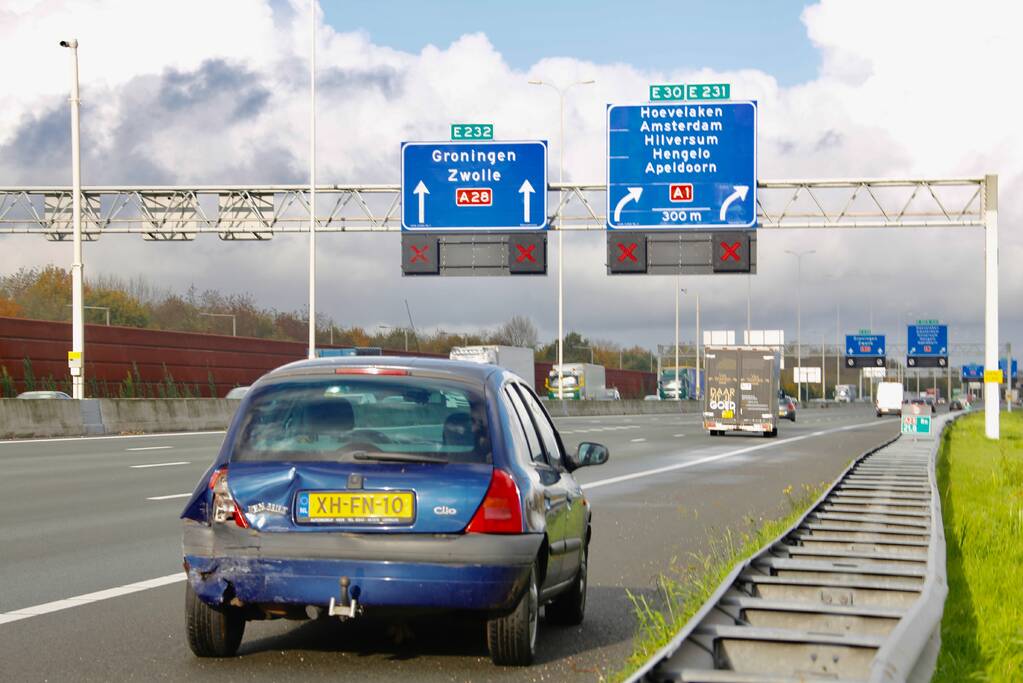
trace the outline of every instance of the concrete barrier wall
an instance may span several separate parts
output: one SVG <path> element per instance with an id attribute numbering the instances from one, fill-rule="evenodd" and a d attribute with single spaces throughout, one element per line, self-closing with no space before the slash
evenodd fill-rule
<path id="1" fill-rule="evenodd" d="M 80 408 L 77 401 L 69 400 L 34 400 L 0 399 L 0 439 L 53 437 L 75 435 L 85 434 Z"/>
<path id="2" fill-rule="evenodd" d="M 100 410 L 105 431 L 109 434 L 222 430 L 226 428 L 239 404 L 238 400 L 216 399 L 100 399 Z"/>
<path id="3" fill-rule="evenodd" d="M 0 399 L 0 439 L 171 432 L 225 430 L 240 401 L 223 399 L 95 399 L 84 402 L 72 400 L 42 400 Z M 543 401 L 554 417 L 630 415 L 692 414 L 702 412 L 702 403 L 695 401 L 657 401 L 622 400 L 618 401 Z M 800 408 L 801 412 L 823 408 L 835 411 L 869 411 L 869 405 L 860 404 L 809 404 Z M 99 408 L 99 418 L 97 423 L 94 407 L 97 403 Z"/>

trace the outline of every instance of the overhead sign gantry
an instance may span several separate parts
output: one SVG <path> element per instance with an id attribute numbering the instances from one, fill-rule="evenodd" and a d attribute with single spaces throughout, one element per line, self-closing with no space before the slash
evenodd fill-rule
<path id="1" fill-rule="evenodd" d="M 932 368 L 937 367 L 944 368 L 948 366 L 948 334 L 947 325 L 939 324 L 937 320 L 921 320 L 916 324 L 907 326 L 907 356 L 906 363 L 908 368 L 918 368 L 923 367 Z"/>

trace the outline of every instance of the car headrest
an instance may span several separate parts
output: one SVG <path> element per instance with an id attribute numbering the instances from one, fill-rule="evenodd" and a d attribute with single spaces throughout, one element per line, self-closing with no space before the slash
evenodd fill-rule
<path id="1" fill-rule="evenodd" d="M 442 436 L 444 444 L 471 448 L 475 448 L 476 444 L 476 436 L 473 424 L 473 419 L 469 413 L 459 412 L 448 416 L 444 423 Z"/>
<path id="2" fill-rule="evenodd" d="M 348 399 L 336 398 L 313 402 L 307 405 L 303 412 L 303 427 L 305 432 L 321 434 L 337 434 L 353 430 L 354 425 L 354 414 L 352 406 Z"/>

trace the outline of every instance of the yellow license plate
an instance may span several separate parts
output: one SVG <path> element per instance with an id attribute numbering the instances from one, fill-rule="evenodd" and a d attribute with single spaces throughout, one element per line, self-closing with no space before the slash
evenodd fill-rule
<path id="1" fill-rule="evenodd" d="M 730 419 L 734 417 L 734 411 L 730 410 L 726 410 L 722 411 L 722 418 L 725 419 Z"/>
<path id="2" fill-rule="evenodd" d="M 299 492 L 297 504 L 297 521 L 320 523 L 385 525 L 396 524 L 411 524 L 415 519 L 415 496 L 413 492 L 405 491 L 376 491 L 318 492 Z"/>

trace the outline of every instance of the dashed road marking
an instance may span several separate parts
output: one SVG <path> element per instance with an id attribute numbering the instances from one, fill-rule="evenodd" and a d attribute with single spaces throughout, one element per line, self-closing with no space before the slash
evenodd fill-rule
<path id="1" fill-rule="evenodd" d="M 165 467 L 191 464 L 190 461 L 176 461 L 178 462 L 173 462 L 150 464 L 131 465 L 130 467 L 134 469 L 141 469 L 161 467 Z"/>

